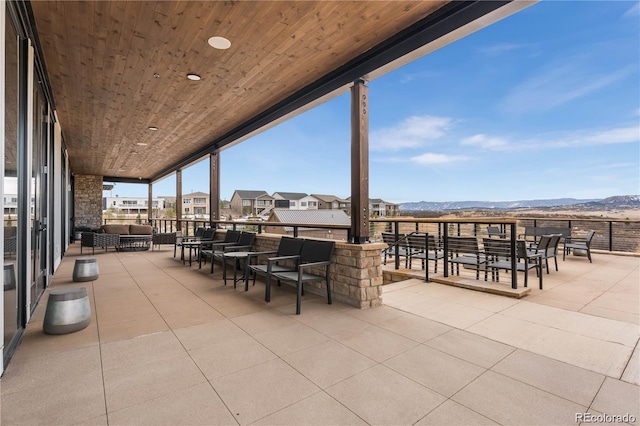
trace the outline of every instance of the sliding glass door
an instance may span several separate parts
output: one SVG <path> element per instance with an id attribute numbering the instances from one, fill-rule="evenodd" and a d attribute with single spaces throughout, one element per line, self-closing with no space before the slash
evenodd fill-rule
<path id="1" fill-rule="evenodd" d="M 25 320 L 25 310 L 26 288 L 20 281 L 19 261 L 22 261 L 18 245 L 20 210 L 18 186 L 18 177 L 22 170 L 21 158 L 19 152 L 19 142 L 21 138 L 20 115 L 20 93 L 21 83 L 20 78 L 26 78 L 20 74 L 20 44 L 17 32 L 9 13 L 6 13 L 4 26 L 5 36 L 5 80 L 4 131 L 5 135 L 4 146 L 4 167 L 3 186 L 4 210 L 3 214 L 4 236 L 4 278 L 3 301 L 4 337 L 3 342 L 5 364 L 17 346 L 19 339 L 19 331 L 23 328 Z M 21 224 L 21 228 L 27 224 Z"/>

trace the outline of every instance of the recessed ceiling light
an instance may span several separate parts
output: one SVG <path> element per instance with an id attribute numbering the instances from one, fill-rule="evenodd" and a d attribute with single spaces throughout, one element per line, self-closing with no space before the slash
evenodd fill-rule
<path id="1" fill-rule="evenodd" d="M 151 126 L 147 128 L 152 131 L 157 131 L 158 129 L 158 128 L 154 126 Z"/>
<path id="2" fill-rule="evenodd" d="M 221 49 L 222 50 L 227 49 L 231 46 L 231 42 L 227 39 L 223 37 L 219 36 L 213 36 L 208 39 L 208 44 L 213 47 L 217 49 Z"/>
<path id="3" fill-rule="evenodd" d="M 142 142 L 138 142 L 137 144 L 136 142 L 136 145 L 141 146 L 147 146 L 147 143 Z"/>
<path id="4" fill-rule="evenodd" d="M 192 73 L 187 74 L 187 76 L 188 79 L 193 81 L 197 81 L 201 80 L 201 77 L 199 75 Z"/>

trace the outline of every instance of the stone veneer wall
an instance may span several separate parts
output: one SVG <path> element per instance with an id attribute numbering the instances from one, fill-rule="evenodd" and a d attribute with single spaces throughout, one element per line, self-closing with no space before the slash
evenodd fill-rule
<path id="1" fill-rule="evenodd" d="M 333 299 L 360 308 L 367 308 L 381 305 L 381 300 L 383 280 L 381 250 L 388 246 L 382 243 L 356 244 L 350 244 L 336 240 L 332 266 L 331 264 L 330 275 Z M 256 239 L 255 251 L 276 251 L 281 236 L 273 234 L 259 234 Z M 326 298 L 326 290 L 324 282 L 305 284 L 305 291 L 322 296 Z M 266 260 L 261 258 L 260 263 Z"/>
<path id="2" fill-rule="evenodd" d="M 101 226 L 102 220 L 103 176 L 81 175 L 75 174 L 74 195 L 75 208 L 74 215 L 75 219 L 74 223 L 75 227 L 87 227 L 96 228 Z"/>

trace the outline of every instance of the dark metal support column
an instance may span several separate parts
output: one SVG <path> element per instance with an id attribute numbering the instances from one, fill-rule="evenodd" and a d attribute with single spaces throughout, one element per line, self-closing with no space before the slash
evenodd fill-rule
<path id="1" fill-rule="evenodd" d="M 368 88 L 363 80 L 357 79 L 351 90 L 351 227 L 353 239 L 353 243 L 362 244 L 369 241 L 369 178 L 368 155 L 368 132 L 369 128 L 368 99 Z"/>
<path id="2" fill-rule="evenodd" d="M 148 223 L 152 225 L 153 213 L 153 186 L 150 182 L 148 185 L 148 206 L 147 211 L 148 209 L 147 215 Z"/>
<path id="3" fill-rule="evenodd" d="M 176 230 L 181 232 L 182 228 L 182 170 L 180 169 L 176 171 L 176 204 L 175 208 L 176 212 Z"/>
<path id="4" fill-rule="evenodd" d="M 219 152 L 210 153 L 210 174 L 209 178 L 210 182 L 210 197 L 209 204 L 210 220 L 220 220 L 220 173 L 219 169 L 220 163 L 220 156 Z"/>

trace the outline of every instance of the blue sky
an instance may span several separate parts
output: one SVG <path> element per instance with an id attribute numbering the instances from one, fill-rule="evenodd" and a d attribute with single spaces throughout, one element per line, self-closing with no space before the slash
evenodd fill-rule
<path id="1" fill-rule="evenodd" d="M 370 197 L 393 202 L 485 200 L 490 201 L 560 198 L 596 198 L 640 193 L 640 3 L 636 1 L 543 1 L 405 66 L 368 83 L 370 107 Z M 229 200 L 235 189 L 331 194 L 347 198 L 350 194 L 350 97 L 347 93 L 256 136 L 221 153 L 221 198 Z M 183 171 L 183 193 L 195 191 L 208 192 L 208 160 Z M 146 186 L 117 184 L 111 195 L 147 197 Z M 174 176 L 153 185 L 154 196 L 175 194 Z"/>

